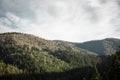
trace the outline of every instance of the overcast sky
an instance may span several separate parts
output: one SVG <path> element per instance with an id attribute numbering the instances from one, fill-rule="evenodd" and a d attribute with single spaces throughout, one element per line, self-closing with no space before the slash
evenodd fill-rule
<path id="1" fill-rule="evenodd" d="M 55 40 L 62 40 L 76 42 L 80 42 L 97 39 L 109 38 L 113 37 L 116 38 L 120 38 L 120 0 L 0 0 L 0 33 L 7 32 L 22 32 L 32 34 L 46 39 Z"/>

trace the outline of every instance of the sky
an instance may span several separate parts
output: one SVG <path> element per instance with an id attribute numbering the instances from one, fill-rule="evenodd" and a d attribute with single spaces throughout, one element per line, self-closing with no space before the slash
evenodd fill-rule
<path id="1" fill-rule="evenodd" d="M 51 40 L 61 40 L 75 42 L 82 42 L 92 40 L 108 38 L 120 38 L 120 0 L 0 0 L 0 33 L 11 32 L 20 32 L 25 33 L 32 34 L 39 37 Z"/>

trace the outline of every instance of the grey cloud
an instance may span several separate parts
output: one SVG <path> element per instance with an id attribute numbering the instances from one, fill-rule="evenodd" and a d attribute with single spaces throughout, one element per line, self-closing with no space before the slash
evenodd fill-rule
<path id="1" fill-rule="evenodd" d="M 30 8 L 30 4 L 28 0 L 0 0 L 0 16 L 5 16 L 3 15 L 7 12 L 11 12 L 17 15 L 18 16 L 25 18 L 34 18 L 35 16 L 35 15 L 34 11 Z"/>
<path id="2" fill-rule="evenodd" d="M 0 25 L 5 26 L 9 28 L 14 30 L 19 29 L 20 29 L 16 24 L 16 23 L 12 21 L 7 18 L 0 18 Z"/>
<path id="3" fill-rule="evenodd" d="M 55 8 L 52 6 L 50 6 L 47 10 L 48 14 L 51 16 L 56 17 L 57 15 Z"/>
<path id="4" fill-rule="evenodd" d="M 116 2 L 120 8 L 120 0 L 116 0 Z"/>
<path id="5" fill-rule="evenodd" d="M 99 0 L 100 3 L 103 4 L 107 3 L 107 0 Z"/>
<path id="6" fill-rule="evenodd" d="M 117 18 L 120 18 L 120 10 L 119 12 L 120 6 L 120 0 L 0 0 L 0 19 L 2 19 L 2 21 L 0 21 L 0 25 L 2 24 L 10 29 L 15 30 L 17 31 L 19 28 L 19 31 L 23 31 L 21 30 L 22 28 L 24 32 L 29 32 L 33 34 L 38 34 L 39 37 L 41 33 L 43 35 L 45 35 L 42 37 L 48 37 L 52 39 L 59 39 L 61 38 L 65 40 L 69 40 L 70 39 L 71 41 L 76 39 L 76 41 L 80 41 L 81 40 L 77 38 L 80 36 L 80 38 L 86 36 L 86 39 L 95 38 L 97 37 L 100 38 L 97 34 L 100 34 L 105 36 L 106 37 L 112 33 L 112 34 L 117 33 L 119 33 L 120 29 L 119 19 Z M 12 21 L 11 19 L 10 21 L 10 15 L 6 17 L 6 13 L 10 13 L 21 19 L 21 21 L 17 22 L 15 16 Z M 67 34 L 66 31 L 66 30 L 68 30 Z M 31 21 L 34 20 L 35 18 L 35 21 Z M 0 27 L 1 29 L 1 25 Z"/>
<path id="7" fill-rule="evenodd" d="M 88 6 L 84 7 L 85 9 L 86 14 L 87 14 L 90 21 L 92 22 L 96 22 L 100 19 L 99 18 L 97 14 L 96 8 L 97 10 L 97 8 L 86 5 Z"/>

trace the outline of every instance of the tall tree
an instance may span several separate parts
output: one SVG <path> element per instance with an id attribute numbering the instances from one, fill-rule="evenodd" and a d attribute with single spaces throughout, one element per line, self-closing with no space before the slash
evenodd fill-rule
<path id="1" fill-rule="evenodd" d="M 102 79 L 98 70 L 95 65 L 94 70 L 94 71 L 92 75 L 91 80 L 102 80 Z"/>

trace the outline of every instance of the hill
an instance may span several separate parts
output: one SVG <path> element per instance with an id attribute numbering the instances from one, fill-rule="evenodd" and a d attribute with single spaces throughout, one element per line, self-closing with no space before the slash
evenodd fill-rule
<path id="1" fill-rule="evenodd" d="M 120 40 L 111 38 L 102 40 L 92 41 L 87 42 L 83 43 L 74 43 L 62 41 L 55 40 L 46 40 L 32 35 L 20 33 L 17 33 L 13 32 L 15 33 L 6 33 L 0 34 L 0 79 L 3 80 L 30 80 L 79 80 L 109 80 L 108 78 L 111 76 L 114 71 L 116 67 L 113 66 L 117 66 L 117 70 L 119 70 L 119 57 L 114 58 L 114 56 L 119 56 L 117 52 L 117 54 L 115 54 L 118 47 L 120 43 Z M 118 78 L 118 75 L 119 71 L 115 71 L 114 79 L 116 79 L 116 74 Z M 103 58 L 99 57 L 102 55 L 106 56 Z M 111 70 L 111 73 L 109 73 L 109 70 Z M 113 63 L 118 63 L 116 64 Z"/>
<path id="2" fill-rule="evenodd" d="M 100 59 L 95 53 L 89 52 L 85 50 L 75 47 L 69 44 L 64 44 L 53 41 L 47 40 L 31 35 L 19 33 L 3 33 L 5 34 L 0 34 L 0 60 L 4 61 L 6 64 L 10 64 L 15 66 L 19 68 L 20 69 L 31 72 L 42 72 L 40 73 L 49 72 L 58 72 L 75 68 L 80 67 L 89 66 L 93 66 L 93 64 L 96 64 Z"/>
<path id="3" fill-rule="evenodd" d="M 100 40 L 90 41 L 82 43 L 76 43 L 74 44 L 76 47 L 84 49 L 95 53 L 99 55 L 110 55 L 115 53 L 118 49 L 120 45 L 120 39 L 110 38 L 105 38 L 107 39 Z"/>

